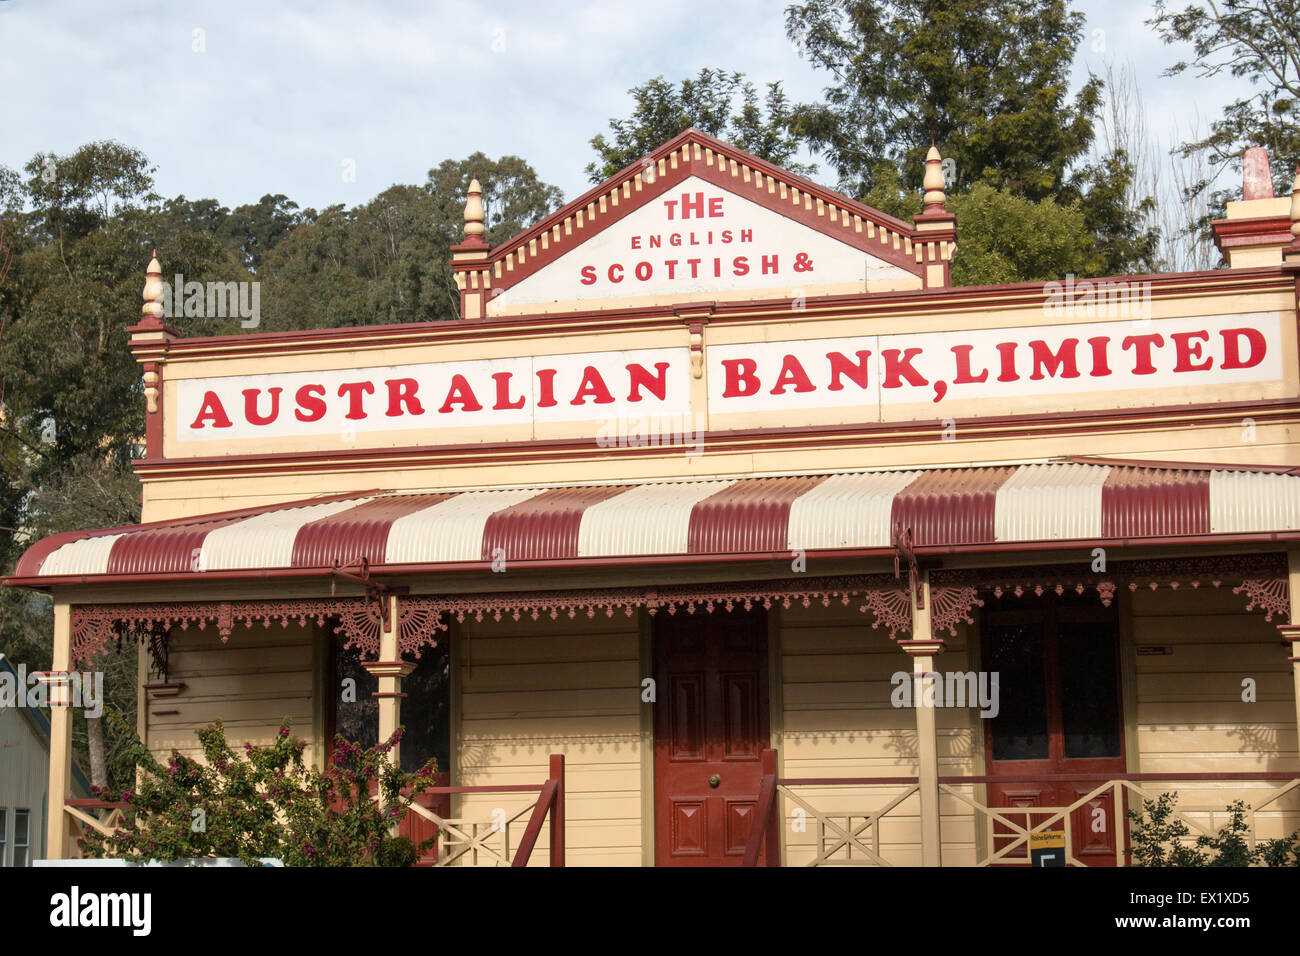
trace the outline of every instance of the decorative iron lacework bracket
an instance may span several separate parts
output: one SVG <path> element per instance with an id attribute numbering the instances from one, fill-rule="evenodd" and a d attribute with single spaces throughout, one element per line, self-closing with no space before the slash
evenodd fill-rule
<path id="1" fill-rule="evenodd" d="M 372 598 L 359 596 L 275 601 L 178 602 L 129 605 L 75 605 L 71 610 L 71 649 L 73 662 L 90 662 L 96 654 L 107 653 L 109 642 L 130 633 L 165 634 L 176 627 L 185 632 L 192 626 L 203 632 L 213 625 L 223 644 L 237 626 L 270 628 L 274 621 L 286 629 L 292 622 L 304 627 L 311 621 L 323 627 L 330 618 L 339 619 L 334 631 L 342 636 L 346 645 L 373 659 L 378 656 L 382 617 Z M 433 635 L 447 626 L 418 607 L 402 607 L 399 611 L 399 647 L 417 655 L 424 645 L 437 643 Z"/>
<path id="2" fill-rule="evenodd" d="M 932 636 L 939 636 L 943 630 L 954 637 L 958 623 L 974 623 L 971 613 L 974 607 L 984 605 L 981 592 L 991 592 L 994 596 L 1032 594 L 1096 591 L 1104 607 L 1110 605 L 1119 587 L 1133 592 L 1144 586 L 1152 591 L 1162 587 L 1177 590 L 1184 585 L 1195 591 L 1207 583 L 1218 589 L 1226 579 L 1238 578 L 1241 583 L 1232 588 L 1232 593 L 1247 596 L 1246 611 L 1262 610 L 1268 622 L 1276 615 L 1290 619 L 1287 556 L 1274 553 L 1112 562 L 1106 571 L 1093 572 L 1085 565 L 1060 565 L 1013 568 L 940 569 L 931 572 Z"/>
<path id="3" fill-rule="evenodd" d="M 726 611 L 736 608 L 812 606 L 815 602 L 828 607 L 834 600 L 844 605 L 860 599 L 859 612 L 873 614 L 873 628 L 886 627 L 891 638 L 912 628 L 908 593 L 888 574 L 788 579 L 769 581 L 594 590 L 501 592 L 460 597 L 409 598 L 411 603 L 426 601 L 443 609 L 456 622 L 529 618 L 536 620 L 544 615 L 553 620 L 563 615 L 573 620 L 580 614 L 593 619 L 598 612 L 612 618 L 617 611 L 629 616 L 643 606 L 650 615 Z"/>
<path id="4" fill-rule="evenodd" d="M 512 620 L 605 615 L 610 618 L 618 611 L 630 616 L 643 606 L 648 613 L 691 614 L 760 606 L 764 608 L 858 603 L 859 612 L 873 614 L 872 628 L 885 628 L 892 640 L 911 629 L 910 593 L 888 574 L 642 588 L 501 592 L 461 596 L 445 595 L 397 596 L 398 653 L 418 658 L 426 646 L 437 646 L 438 633 L 448 631 L 450 621 Z M 213 624 L 223 644 L 237 626 L 269 628 L 273 623 L 324 626 L 329 618 L 339 619 L 334 631 L 366 659 L 378 658 L 382 618 L 373 595 L 276 601 L 181 602 L 128 605 L 75 605 L 72 609 L 72 660 L 89 662 L 95 654 L 106 653 L 109 641 L 128 633 L 167 634 L 172 628 L 205 630 Z"/>
<path id="5" fill-rule="evenodd" d="M 626 614 L 645 608 L 649 614 L 710 613 L 718 609 L 784 607 L 858 603 L 859 612 L 872 614 L 872 629 L 885 629 L 893 640 L 911 632 L 913 607 L 920 599 L 910 568 L 907 585 L 885 574 L 639 588 L 500 592 L 461 596 L 447 595 L 398 596 L 398 654 L 418 658 L 425 647 L 437 647 L 439 633 L 449 630 L 449 621 L 550 618 Z M 955 635 L 958 623 L 974 623 L 973 608 L 984 605 L 980 593 L 1013 594 L 1095 590 L 1107 607 L 1118 589 L 1199 587 L 1207 583 L 1217 588 L 1229 577 L 1241 580 L 1232 593 L 1246 595 L 1246 611 L 1262 610 L 1270 622 L 1275 614 L 1289 619 L 1289 594 L 1285 554 L 1113 562 L 1107 572 L 1090 572 L 1086 566 L 1045 566 L 1017 568 L 931 570 L 931 637 Z M 330 618 L 339 620 L 333 629 L 366 659 L 377 659 L 386 598 L 381 584 L 364 596 L 272 601 L 179 602 L 131 605 L 75 605 L 72 610 L 72 661 L 87 662 L 130 633 L 147 636 L 155 668 L 167 673 L 167 633 L 174 628 L 204 630 L 212 624 L 224 644 L 236 626 L 307 624 L 310 620 L 323 627 Z M 907 541 L 899 554 L 906 560 Z"/>
<path id="6" fill-rule="evenodd" d="M 169 681 L 169 646 L 167 632 L 160 630 L 156 630 L 148 638 L 148 648 L 151 660 L 151 674 L 164 684 Z"/>
<path id="7" fill-rule="evenodd" d="M 109 623 L 93 620 L 96 616 L 79 613 L 83 608 L 75 605 L 72 610 L 71 660 L 74 665 L 80 663 L 91 664 L 95 654 L 108 654 L 110 642 L 120 651 L 124 640 L 133 636 L 144 647 L 149 656 L 149 674 L 151 679 L 167 684 L 169 677 L 169 651 L 168 628 L 158 621 L 118 621 Z"/>
<path id="8" fill-rule="evenodd" d="M 389 596 L 396 594 L 406 594 L 410 590 L 403 586 L 391 586 L 375 581 L 371 578 L 368 557 L 362 555 L 359 565 L 359 574 L 353 574 L 344 567 L 335 564 L 331 570 L 331 596 L 334 595 L 335 579 L 342 578 L 361 584 L 365 588 L 367 602 L 373 605 L 376 617 L 382 628 L 387 630 L 391 625 L 391 617 Z"/>

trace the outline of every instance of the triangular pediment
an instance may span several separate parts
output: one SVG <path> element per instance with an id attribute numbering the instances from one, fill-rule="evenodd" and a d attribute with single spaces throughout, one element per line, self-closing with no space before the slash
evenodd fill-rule
<path id="1" fill-rule="evenodd" d="M 712 302 L 792 299 L 924 288 L 926 260 L 947 252 L 942 248 L 927 258 L 914 227 L 691 129 L 521 234 L 489 250 L 458 252 L 453 263 L 462 292 L 480 295 L 484 317 Z M 925 243 L 945 238 L 926 234 Z"/>

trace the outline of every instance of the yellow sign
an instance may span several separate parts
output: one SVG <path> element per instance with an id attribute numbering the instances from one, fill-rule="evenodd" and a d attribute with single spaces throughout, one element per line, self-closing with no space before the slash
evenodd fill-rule
<path id="1" fill-rule="evenodd" d="M 1029 835 L 1030 860 L 1032 867 L 1062 867 L 1066 866 L 1065 853 L 1065 831 L 1036 831 Z"/>

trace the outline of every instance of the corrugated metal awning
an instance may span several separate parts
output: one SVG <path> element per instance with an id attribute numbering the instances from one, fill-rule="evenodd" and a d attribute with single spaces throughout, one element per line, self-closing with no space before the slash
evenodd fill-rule
<path id="1" fill-rule="evenodd" d="M 590 560 L 732 557 L 814 551 L 890 549 L 894 527 L 911 528 L 913 547 L 973 550 L 1012 543 L 1125 541 L 1279 534 L 1300 531 L 1300 477 L 1283 470 L 1069 460 L 1008 466 L 853 472 L 836 474 L 416 493 L 371 493 L 295 502 L 241 512 L 172 520 L 134 527 L 57 535 L 29 547 L 8 583 L 54 583 L 56 579 L 201 575 L 215 572 L 288 573 L 367 563 L 373 568 L 451 567 L 493 561 L 565 564 Z"/>

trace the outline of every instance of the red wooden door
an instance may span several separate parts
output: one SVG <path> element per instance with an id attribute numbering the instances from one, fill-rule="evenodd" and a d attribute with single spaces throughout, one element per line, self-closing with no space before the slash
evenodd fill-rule
<path id="1" fill-rule="evenodd" d="M 760 753 L 769 743 L 767 632 L 767 613 L 758 608 L 748 611 L 656 615 L 654 633 L 656 684 L 655 725 L 655 844 L 657 865 L 696 866 L 740 865 L 753 823 L 761 775 Z"/>
<path id="2" fill-rule="evenodd" d="M 398 833 L 409 838 L 416 845 L 437 834 L 438 828 L 436 824 L 414 811 L 408 811 L 401 822 Z M 446 794 L 426 794 L 416 797 L 417 804 L 446 819 L 451 817 L 451 797 Z M 435 866 L 438 858 L 437 846 L 435 842 L 421 854 L 417 866 Z M 442 787 L 450 786 L 450 773 L 441 772 L 434 775 L 435 786 Z"/>
<path id="3" fill-rule="evenodd" d="M 1093 791 L 1099 784 L 1059 779 L 1065 774 L 1125 773 L 1118 659 L 1118 637 L 1115 607 L 1105 608 L 1096 600 L 1049 593 L 1037 599 L 989 599 L 982 614 L 982 665 L 985 671 L 999 673 L 999 715 L 986 720 L 986 754 L 989 776 L 1031 776 L 1038 779 L 988 785 L 990 806 L 1010 808 L 1067 807 Z M 1087 865 L 1114 866 L 1116 833 L 1124 833 L 1122 804 L 1117 813 L 1111 793 L 1104 792 L 1069 814 L 1072 855 Z M 994 850 L 1008 846 L 1010 829 L 1000 824 L 994 826 Z M 1011 816 L 1019 826 L 1045 822 L 1050 815 L 1027 813 Z M 1021 858 L 1028 853 L 1022 843 L 1011 855 Z M 1066 829 L 1062 820 L 1049 825 L 1050 830 Z"/>

